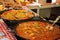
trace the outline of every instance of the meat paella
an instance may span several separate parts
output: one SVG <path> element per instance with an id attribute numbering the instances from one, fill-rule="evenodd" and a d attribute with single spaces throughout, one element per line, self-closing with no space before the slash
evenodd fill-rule
<path id="1" fill-rule="evenodd" d="M 54 25 L 52 30 L 51 31 L 49 27 L 51 27 L 51 24 L 47 22 L 39 21 L 29 21 L 31 22 L 27 22 L 21 23 L 17 26 L 15 32 L 16 30 L 16 34 L 20 37 L 27 38 L 25 39 L 32 40 L 60 40 L 60 31 L 59 27 L 58 27 L 55 25 Z"/>

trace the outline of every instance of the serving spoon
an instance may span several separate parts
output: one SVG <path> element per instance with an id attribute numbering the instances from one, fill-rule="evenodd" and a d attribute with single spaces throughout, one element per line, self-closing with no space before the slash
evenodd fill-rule
<path id="1" fill-rule="evenodd" d="M 6 10 L 13 9 L 15 9 L 13 7 L 17 6 L 21 6 L 22 8 L 27 10 L 35 14 L 35 16 L 39 16 L 41 18 L 46 21 L 47 20 L 38 14 L 34 12 L 26 6 L 25 7 L 25 8 L 21 5 L 20 0 L 10 0 L 16 3 L 17 1 L 18 3 L 18 5 L 14 5 L 6 9 Z M 1 1 L 5 7 L 6 7 L 6 5 L 4 1 Z"/>
<path id="2" fill-rule="evenodd" d="M 53 28 L 55 24 L 60 18 L 60 16 L 58 16 L 53 22 L 51 26 L 47 25 L 49 26 L 45 27 L 50 29 L 48 30 L 53 30 Z"/>
<path id="3" fill-rule="evenodd" d="M 35 16 L 39 16 L 41 18 L 46 21 L 46 19 L 41 16 L 30 9 L 26 6 L 22 6 L 20 2 L 19 1 L 19 0 L 14 1 L 16 0 L 12 0 L 15 2 L 17 1 L 19 4 L 22 8 L 31 12 L 35 14 Z M 40 5 L 39 6 L 40 8 Z"/>
<path id="4" fill-rule="evenodd" d="M 22 6 L 22 8 L 31 12 L 35 14 L 35 16 L 39 16 L 41 18 L 45 21 L 47 20 L 40 15 L 36 13 L 30 9 L 26 6 Z"/>

